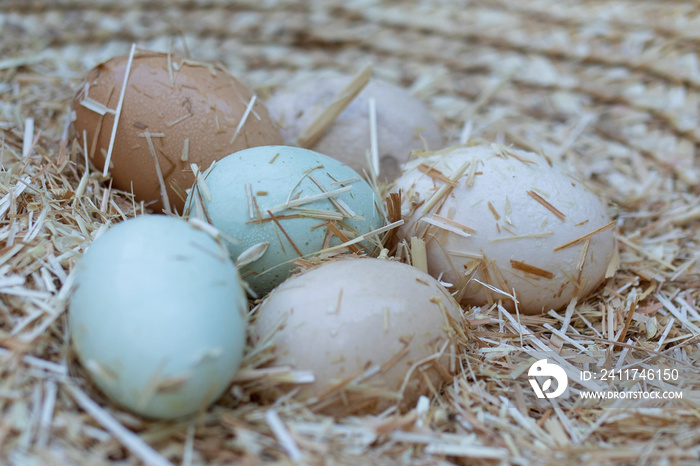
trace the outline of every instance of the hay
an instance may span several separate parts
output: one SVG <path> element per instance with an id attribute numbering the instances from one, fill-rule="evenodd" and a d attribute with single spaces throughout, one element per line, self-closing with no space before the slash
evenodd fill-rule
<path id="1" fill-rule="evenodd" d="M 476 0 L 456 7 L 427 1 L 314 2 L 313 8 L 298 0 L 271 2 L 178 1 L 120 2 L 77 0 L 55 2 L 8 0 L 0 8 L 0 416 L 0 463 L 28 464 L 99 463 L 208 464 L 296 462 L 310 464 L 587 463 L 692 464 L 700 457 L 699 385 L 700 279 L 698 264 L 700 174 L 695 157 L 699 139 L 700 70 L 697 57 L 700 23 L 692 2 L 609 0 L 583 2 Z M 276 86 L 302 80 L 330 68 L 352 73 L 371 62 L 374 75 L 406 86 L 429 105 L 451 143 L 480 140 L 526 148 L 563 164 L 608 197 L 618 232 L 620 255 L 607 283 L 584 301 L 571 303 L 565 311 L 538 316 L 511 315 L 498 305 L 464 310 L 470 336 L 465 352 L 453 355 L 456 373 L 443 390 L 420 400 L 413 410 L 335 419 L 317 415 L 290 397 L 267 401 L 259 394 L 281 382 L 308 380 L 309 374 L 264 366 L 270 355 L 262 348 L 250 349 L 235 383 L 223 399 L 197 419 L 174 422 L 149 422 L 117 409 L 91 386 L 69 351 L 65 313 L 75 261 L 107 226 L 144 212 L 145 208 L 85 164 L 85 151 L 68 132 L 70 99 L 86 71 L 100 61 L 127 52 L 133 42 L 139 47 L 176 52 L 202 60 L 219 60 L 264 97 Z M 587 364 L 613 368 L 678 368 L 687 397 L 668 405 L 626 404 L 621 400 L 605 402 L 577 398 L 538 400 L 522 379 L 533 361 L 547 356 L 571 374 Z M 604 383 L 592 380 L 572 387 L 577 391 L 600 388 Z M 399 255 L 408 259 L 408 245 L 398 245 Z"/>

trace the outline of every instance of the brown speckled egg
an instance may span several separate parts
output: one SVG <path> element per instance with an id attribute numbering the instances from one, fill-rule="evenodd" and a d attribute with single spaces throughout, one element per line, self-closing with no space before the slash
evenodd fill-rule
<path id="1" fill-rule="evenodd" d="M 169 204 L 179 212 L 183 210 L 186 193 L 195 179 L 189 164 L 196 163 L 203 171 L 214 162 L 234 152 L 250 147 L 282 143 L 279 131 L 272 122 L 264 105 L 256 99 L 250 111 L 246 112 L 254 94 L 220 65 L 200 63 L 171 54 L 152 52 L 141 52 L 134 55 L 109 165 L 114 188 L 133 193 L 137 199 L 159 213 L 166 205 L 160 186 L 166 185 Z M 81 144 L 85 143 L 90 157 L 98 169 L 103 169 L 107 154 L 129 56 L 119 56 L 99 65 L 90 71 L 75 96 L 72 105 L 75 112 L 74 129 Z M 158 167 L 162 175 L 162 183 L 159 179 Z M 84 131 L 88 140 L 82 140 Z"/>

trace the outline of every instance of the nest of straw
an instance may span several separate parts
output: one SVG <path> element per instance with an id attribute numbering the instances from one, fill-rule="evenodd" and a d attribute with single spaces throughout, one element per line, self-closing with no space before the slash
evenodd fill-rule
<path id="1" fill-rule="evenodd" d="M 700 139 L 698 119 L 700 76 L 697 51 L 700 17 L 692 1 L 606 0 L 582 2 L 477 0 L 458 5 L 425 1 L 330 1 L 312 5 L 298 0 L 225 2 L 220 0 L 119 2 L 76 0 L 57 2 L 4 0 L 0 14 L 0 462 L 15 464 L 96 464 L 119 461 L 123 464 L 248 464 L 297 462 L 311 464 L 451 464 L 492 463 L 695 464 L 700 456 L 698 337 L 700 333 L 698 248 L 700 173 L 694 156 Z M 334 418 L 319 415 L 285 398 L 269 401 L 256 395 L 286 376 L 261 366 L 264 356 L 249 357 L 227 395 L 200 417 L 176 422 L 151 422 L 117 409 L 95 390 L 72 358 L 67 337 L 66 312 L 73 266 L 101 229 L 143 212 L 127 193 L 117 192 L 90 166 L 69 130 L 69 103 L 80 80 L 97 62 L 127 52 L 133 42 L 144 48 L 178 53 L 221 63 L 262 95 L 279 85 L 331 69 L 352 73 L 371 62 L 375 75 L 404 86 L 429 105 L 450 143 L 458 141 L 460 134 L 543 153 L 589 181 L 607 196 L 618 230 L 620 259 L 617 273 L 587 299 L 573 302 L 561 313 L 516 317 L 497 307 L 464 309 L 471 337 L 462 342 L 451 382 L 406 411 Z M 555 353 L 563 365 L 595 361 L 607 367 L 677 368 L 685 398 L 665 403 L 631 403 L 618 410 L 601 401 L 539 400 L 522 383 L 522 374 L 545 352 Z"/>

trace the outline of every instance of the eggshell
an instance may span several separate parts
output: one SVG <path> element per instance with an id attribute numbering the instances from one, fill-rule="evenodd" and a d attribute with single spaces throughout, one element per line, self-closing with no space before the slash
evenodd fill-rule
<path id="1" fill-rule="evenodd" d="M 285 387 L 300 390 L 293 396 L 300 401 L 308 401 L 317 411 L 337 415 L 361 412 L 377 412 L 398 403 L 403 407 L 414 406 L 418 396 L 431 394 L 426 379 L 438 390 L 442 381 L 440 374 L 448 374 L 446 361 L 454 323 L 461 319 L 461 310 L 450 294 L 432 277 L 409 265 L 385 259 L 362 258 L 329 262 L 289 279 L 273 291 L 258 309 L 254 330 L 259 345 L 274 344 L 274 366 L 288 366 L 297 371 L 311 371 L 315 377 L 312 383 Z"/>
<path id="2" fill-rule="evenodd" d="M 151 214 L 128 220 L 113 227 L 93 242 L 76 266 L 75 287 L 70 303 L 69 320 L 73 342 L 78 358 L 98 387 L 119 405 L 147 417 L 167 419 L 188 415 L 204 409 L 225 391 L 241 362 L 245 340 L 247 304 L 237 271 L 223 247 L 210 236 L 180 219 Z"/>
<path id="3" fill-rule="evenodd" d="M 399 175 L 401 164 L 407 160 L 411 151 L 425 148 L 424 143 L 433 150 L 442 148 L 443 142 L 438 126 L 425 105 L 403 88 L 374 77 L 345 109 L 312 148 L 339 160 L 361 173 L 368 168 L 365 155 L 370 146 L 369 99 L 374 97 L 376 105 L 378 153 L 380 162 L 380 179 L 393 180 Z M 292 90 L 280 90 L 266 102 L 270 113 L 280 126 L 284 144 L 295 145 L 296 140 L 345 86 L 351 81 L 352 77 L 342 75 L 308 82 Z"/>
<path id="4" fill-rule="evenodd" d="M 575 176 L 537 154 L 495 146 L 456 147 L 410 161 L 392 191 L 402 191 L 402 213 L 406 223 L 399 229 L 399 237 L 407 241 L 414 236 L 425 239 L 429 272 L 454 286 L 457 298 L 465 305 L 487 305 L 502 298 L 507 309 L 514 310 L 513 301 L 502 293 L 516 294 L 519 312 L 531 314 L 561 309 L 575 296 L 583 298 L 601 283 L 616 250 L 613 225 L 600 198 Z M 452 179 L 455 187 L 449 188 L 447 178 Z M 458 172 L 469 163 L 463 175 Z"/>
<path id="5" fill-rule="evenodd" d="M 231 153 L 248 147 L 282 143 L 279 131 L 269 118 L 267 110 L 260 101 L 256 100 L 239 133 L 233 137 L 253 95 L 250 90 L 221 66 L 199 63 L 176 55 L 152 52 L 137 53 L 133 59 L 112 153 L 110 170 L 115 188 L 129 192 L 133 189 L 136 199 L 146 201 L 157 212 L 163 208 L 160 184 L 155 161 L 145 134 L 149 133 L 171 204 L 181 213 L 186 195 L 184 190 L 190 187 L 194 178 L 189 164 L 195 163 L 203 168 Z M 100 104 L 115 111 L 117 107 L 129 56 L 119 56 L 99 65 L 89 73 L 73 99 L 72 107 L 75 112 L 74 129 L 80 143 L 87 147 L 90 157 L 98 168 L 103 169 L 114 122 L 114 114 L 109 112 L 101 116 Z M 84 130 L 88 140 L 82 139 Z"/>
<path id="6" fill-rule="evenodd" d="M 261 297 L 285 279 L 294 268 L 293 261 L 344 241 L 333 231 L 335 226 L 348 241 L 385 225 L 385 219 L 373 190 L 356 172 L 334 159 L 310 150 L 285 146 L 262 146 L 237 152 L 216 163 L 204 179 L 206 193 L 196 186 L 187 201 L 193 215 L 203 217 L 224 233 L 239 241 L 228 243 L 232 258 L 240 262 L 251 256 L 252 250 L 265 251 L 258 259 L 241 268 L 242 276 Z M 316 182 L 327 192 L 346 190 L 332 197 L 335 201 L 344 205 L 345 213 L 325 197 L 306 204 L 303 200 L 323 193 Z M 369 240 L 351 246 L 358 253 L 373 254 L 377 246 Z M 289 201 L 300 203 L 296 207 L 284 208 Z M 339 218 L 329 220 L 329 215 Z"/>

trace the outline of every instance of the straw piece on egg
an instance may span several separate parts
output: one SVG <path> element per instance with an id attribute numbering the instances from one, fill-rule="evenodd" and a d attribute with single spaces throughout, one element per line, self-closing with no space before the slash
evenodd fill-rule
<path id="1" fill-rule="evenodd" d="M 301 134 L 297 139 L 300 147 L 309 148 L 313 146 L 323 133 L 352 101 L 355 97 L 368 83 L 371 76 L 371 66 L 367 65 L 355 75 L 345 88 L 340 91 L 331 102 Z"/>

